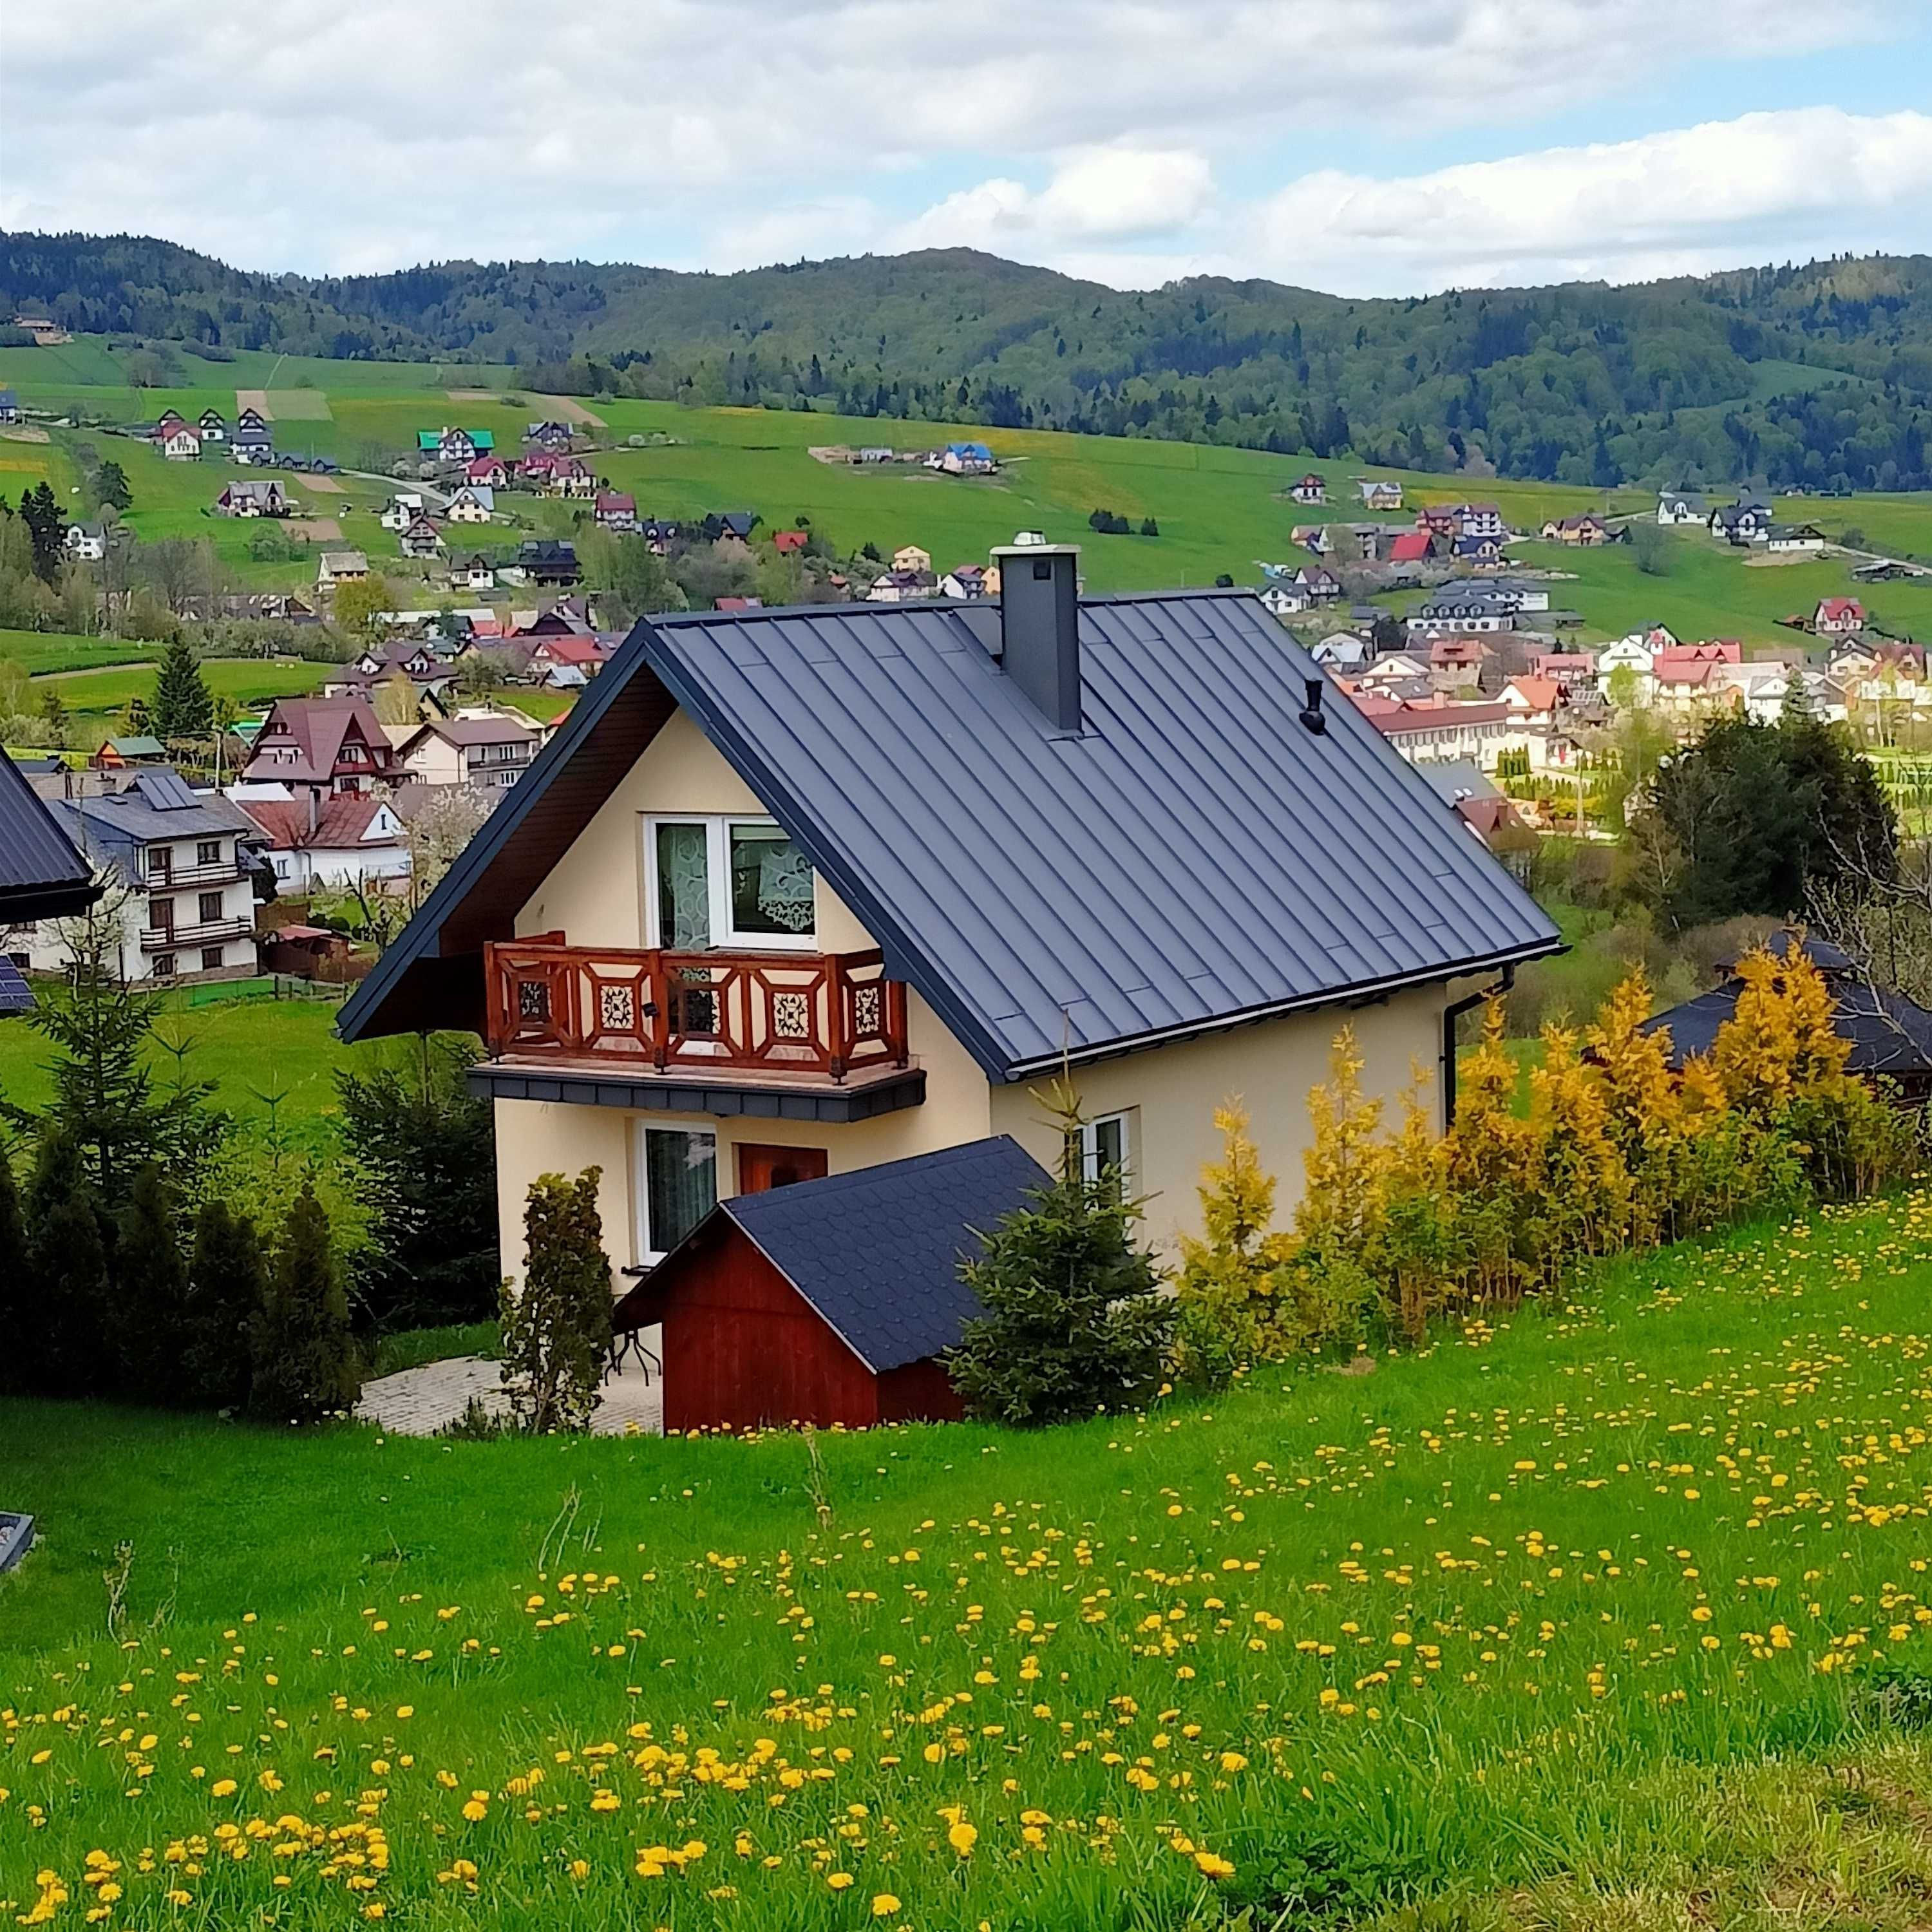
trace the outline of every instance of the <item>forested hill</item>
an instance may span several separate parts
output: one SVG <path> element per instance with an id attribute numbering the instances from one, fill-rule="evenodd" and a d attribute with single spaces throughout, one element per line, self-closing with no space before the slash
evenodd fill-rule
<path id="1" fill-rule="evenodd" d="M 1741 478 L 1882 489 L 1932 487 L 1932 256 L 1852 258 L 1618 288 L 1596 284 L 1454 292 L 1423 299 L 1352 301 L 1264 281 L 1194 278 L 1153 292 L 1121 292 L 962 249 L 830 260 L 720 276 L 583 262 L 446 263 L 376 276 L 316 278 L 247 273 L 169 243 L 138 237 L 0 236 L 0 305 L 46 311 L 69 329 L 329 356 L 515 363 L 524 387 L 1207 440 L 1430 468 L 1608 484 L 1628 480 L 1714 484 Z"/>

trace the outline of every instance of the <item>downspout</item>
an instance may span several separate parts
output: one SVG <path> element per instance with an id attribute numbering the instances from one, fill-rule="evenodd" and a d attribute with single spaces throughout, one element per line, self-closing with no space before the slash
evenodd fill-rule
<path id="1" fill-rule="evenodd" d="M 1516 971 L 1514 963 L 1504 965 L 1500 979 L 1493 985 L 1450 1004 L 1444 1010 L 1440 1060 L 1441 1088 L 1443 1096 L 1443 1125 L 1445 1132 L 1453 1124 L 1456 1116 L 1456 1023 L 1460 1016 L 1508 992 L 1513 987 Z"/>

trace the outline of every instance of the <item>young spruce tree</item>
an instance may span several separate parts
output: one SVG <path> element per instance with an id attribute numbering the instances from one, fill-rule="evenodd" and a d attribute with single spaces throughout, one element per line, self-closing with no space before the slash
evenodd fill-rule
<path id="1" fill-rule="evenodd" d="M 118 1389 L 136 1401 L 168 1404 L 182 1401 L 182 1369 L 189 1286 L 178 1203 L 161 1168 L 151 1162 L 140 1168 L 119 1221 L 116 1250 L 116 1316 L 111 1331 L 117 1358 Z"/>
<path id="2" fill-rule="evenodd" d="M 213 699 L 202 674 L 196 651 L 184 638 L 178 638 L 164 655 L 148 713 L 155 736 L 168 741 L 206 737 L 214 729 Z"/>
<path id="3" fill-rule="evenodd" d="M 27 1214 L 35 1313 L 13 1341 L 24 1364 L 23 1381 L 34 1393 L 50 1395 L 87 1395 L 107 1392 L 112 1384 L 108 1250 L 98 1198 L 82 1168 L 74 1138 L 57 1129 L 44 1134 L 39 1146 Z"/>
<path id="4" fill-rule="evenodd" d="M 344 1286 L 334 1253 L 328 1220 L 310 1184 L 303 1184 L 276 1247 L 262 1311 L 256 1327 L 250 1407 L 268 1421 L 314 1422 L 353 1406 L 359 1387 L 359 1366 Z"/>
<path id="5" fill-rule="evenodd" d="M 213 1198 L 204 1203 L 196 1217 L 182 1346 L 182 1399 L 193 1405 L 220 1410 L 239 1411 L 248 1406 L 251 1377 L 250 1337 L 263 1314 L 267 1282 L 260 1246 L 253 1221 L 231 1212 L 225 1202 Z"/>
<path id="6" fill-rule="evenodd" d="M 541 1175 L 530 1187 L 526 1202 L 526 1270 L 520 1291 L 506 1282 L 502 1293 L 502 1380 L 519 1425 L 533 1434 L 584 1430 L 589 1426 L 610 1345 L 612 1302 L 609 1259 L 604 1249 L 597 1196 L 602 1169 L 593 1166 L 571 1181 L 559 1173 Z"/>
<path id="7" fill-rule="evenodd" d="M 962 1342 L 946 1356 L 948 1373 L 970 1412 L 978 1416 L 1016 1425 L 1041 1425 L 1132 1408 L 1156 1394 L 1167 1361 L 1177 1310 L 1152 1260 L 1134 1241 L 1141 1204 L 1126 1196 L 1116 1174 L 1085 1174 L 1077 1096 L 1061 1088 L 1048 1100 L 1063 1148 L 1058 1178 L 984 1235 L 982 1253 L 962 1272 L 986 1312 L 966 1323 Z"/>

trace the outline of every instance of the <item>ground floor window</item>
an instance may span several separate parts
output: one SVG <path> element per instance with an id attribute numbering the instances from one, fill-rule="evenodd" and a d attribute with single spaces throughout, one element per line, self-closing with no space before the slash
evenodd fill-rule
<path id="1" fill-rule="evenodd" d="M 155 956 L 153 970 L 154 977 L 169 978 L 175 976 L 177 970 L 176 955 L 164 952 Z"/>
<path id="2" fill-rule="evenodd" d="M 1132 1186 L 1132 1133 L 1131 1130 L 1132 1109 L 1096 1116 L 1083 1123 L 1079 1130 L 1080 1151 L 1083 1173 L 1090 1181 L 1111 1174 L 1127 1189 Z"/>
<path id="3" fill-rule="evenodd" d="M 716 1201 L 716 1136 L 706 1130 L 647 1127 L 639 1133 L 638 1245 L 640 1260 L 655 1261 L 668 1252 L 710 1212 Z"/>
<path id="4" fill-rule="evenodd" d="M 220 946 L 202 948 L 201 953 L 201 967 L 205 970 L 220 970 L 224 965 L 224 950 Z"/>

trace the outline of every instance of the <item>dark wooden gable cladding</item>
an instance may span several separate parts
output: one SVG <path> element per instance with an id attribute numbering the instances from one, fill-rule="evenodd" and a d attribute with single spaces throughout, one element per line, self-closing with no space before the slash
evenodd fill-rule
<path id="1" fill-rule="evenodd" d="M 486 1011 L 482 947 L 486 941 L 513 939 L 516 916 L 676 711 L 676 700 L 649 668 L 640 662 L 620 676 L 615 663 L 592 683 L 568 721 L 436 886 L 395 944 L 345 1006 L 337 1030 L 345 1040 L 427 1029 L 483 1031 Z M 635 634 L 623 649 L 636 650 Z"/>

